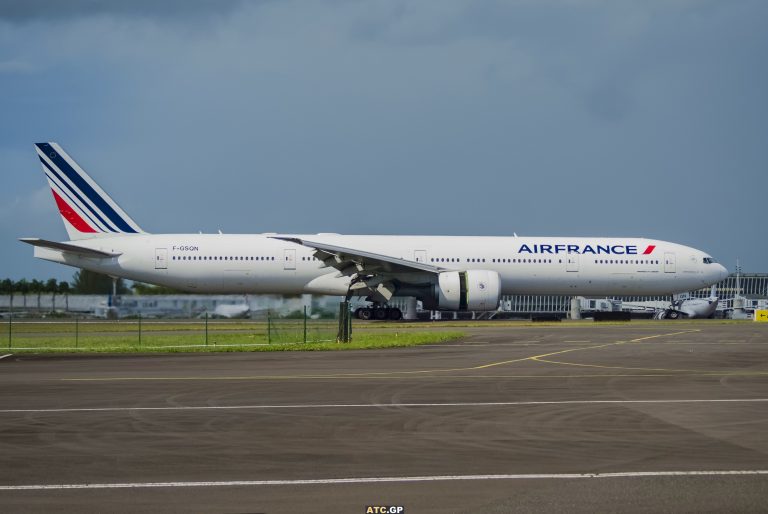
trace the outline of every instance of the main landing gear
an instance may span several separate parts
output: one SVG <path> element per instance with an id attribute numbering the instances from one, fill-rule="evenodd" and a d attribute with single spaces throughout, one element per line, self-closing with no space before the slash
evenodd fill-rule
<path id="1" fill-rule="evenodd" d="M 386 320 L 399 320 L 403 317 L 401 309 L 386 307 L 379 306 L 370 307 L 365 307 L 359 308 L 355 310 L 355 317 L 362 320 L 377 320 L 381 321 Z"/>

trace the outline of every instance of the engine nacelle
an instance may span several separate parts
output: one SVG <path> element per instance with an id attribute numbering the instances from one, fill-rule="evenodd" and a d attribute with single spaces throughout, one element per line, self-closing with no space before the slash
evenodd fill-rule
<path id="1" fill-rule="evenodd" d="M 438 282 L 435 286 L 435 292 L 436 306 L 438 310 L 471 311 L 485 311 L 496 310 L 499 304 L 501 293 L 501 282 L 498 272 L 486 270 L 468 270 L 459 272 L 443 272 L 438 275 Z"/>

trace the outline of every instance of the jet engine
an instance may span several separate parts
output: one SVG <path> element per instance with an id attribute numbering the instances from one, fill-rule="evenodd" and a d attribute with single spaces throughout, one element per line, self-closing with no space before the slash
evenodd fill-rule
<path id="1" fill-rule="evenodd" d="M 498 272 L 486 270 L 468 270 L 453 272 L 443 272 L 439 274 L 437 282 L 434 286 L 434 292 L 435 308 L 439 310 L 469 311 L 485 311 L 496 310 L 499 304 L 501 293 L 501 282 Z"/>

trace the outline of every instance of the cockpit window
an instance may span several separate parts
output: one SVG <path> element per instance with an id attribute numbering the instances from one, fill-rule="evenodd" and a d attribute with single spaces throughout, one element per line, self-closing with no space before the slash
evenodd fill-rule
<path id="1" fill-rule="evenodd" d="M 704 257 L 703 259 L 703 263 L 706 264 L 711 264 L 716 262 L 713 258 L 709 257 Z"/>

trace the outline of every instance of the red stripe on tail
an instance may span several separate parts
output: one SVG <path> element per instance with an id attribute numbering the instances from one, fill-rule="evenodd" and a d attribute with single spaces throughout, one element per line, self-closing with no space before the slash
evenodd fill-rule
<path id="1" fill-rule="evenodd" d="M 57 205 L 62 216 L 77 230 L 84 233 L 93 233 L 98 232 L 86 222 L 52 189 L 52 192 Z"/>

